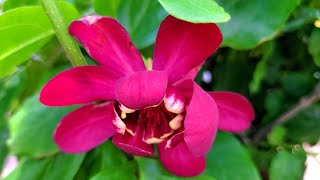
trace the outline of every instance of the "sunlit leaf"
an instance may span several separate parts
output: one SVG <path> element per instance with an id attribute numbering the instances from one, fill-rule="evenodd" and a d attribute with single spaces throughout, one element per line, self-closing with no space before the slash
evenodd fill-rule
<path id="1" fill-rule="evenodd" d="M 16 69 L 16 66 L 26 61 L 32 54 L 37 52 L 43 45 L 47 43 L 54 34 L 54 32 L 48 19 L 42 7 L 38 6 L 32 7 L 24 7 L 18 8 L 8 11 L 0 16 L 0 37 L 1 41 L 0 48 L 0 77 L 7 75 Z M 75 8 L 71 5 L 64 2 L 60 2 L 59 4 L 62 12 L 66 18 L 69 22 L 72 20 L 77 19 L 79 15 Z"/>
<path id="2" fill-rule="evenodd" d="M 229 20 L 230 19 L 230 15 L 224 11 L 224 9 L 220 6 L 213 0 L 174 0 L 175 1 L 169 0 L 158 0 L 161 4 L 166 10 L 169 14 L 183 20 L 196 23 L 216 23 L 225 22 Z"/>

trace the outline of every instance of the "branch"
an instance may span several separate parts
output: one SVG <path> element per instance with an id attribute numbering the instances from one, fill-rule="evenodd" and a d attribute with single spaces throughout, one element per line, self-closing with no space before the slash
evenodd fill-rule
<path id="1" fill-rule="evenodd" d="M 298 104 L 297 104 L 288 111 L 283 114 L 279 117 L 273 121 L 268 125 L 260 130 L 256 133 L 253 139 L 254 142 L 257 142 L 264 138 L 270 132 L 274 126 L 277 126 L 282 124 L 286 122 L 296 115 L 301 111 L 308 107 L 319 100 L 320 98 L 320 82 L 318 82 L 313 91 L 309 96 L 301 98 Z"/>
<path id="2" fill-rule="evenodd" d="M 50 20 L 57 36 L 69 59 L 72 65 L 75 66 L 87 65 L 87 64 L 77 43 L 69 34 L 68 31 L 68 27 L 63 16 L 59 10 L 55 0 L 41 0 L 41 2 L 42 6 Z"/>

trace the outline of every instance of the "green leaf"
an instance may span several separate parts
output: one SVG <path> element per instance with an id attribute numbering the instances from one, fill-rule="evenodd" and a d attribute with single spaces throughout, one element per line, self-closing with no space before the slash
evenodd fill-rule
<path id="1" fill-rule="evenodd" d="M 268 60 L 270 60 L 274 50 L 275 46 L 276 45 L 272 42 L 270 43 L 266 43 L 262 48 L 263 54 L 262 58 L 258 63 L 254 71 L 253 76 L 253 80 L 251 81 L 249 86 L 250 92 L 254 94 L 258 92 L 259 91 L 263 80 L 266 74 Z"/>
<path id="2" fill-rule="evenodd" d="M 65 180 L 71 180 L 74 176 L 78 170 L 84 158 L 85 154 L 71 155 L 61 154 L 57 154 L 57 155 L 49 158 L 37 159 L 25 158 L 20 161 L 18 167 L 7 177 L 3 180 L 17 180 L 46 179 L 50 179 L 54 180 L 58 179 Z"/>
<path id="3" fill-rule="evenodd" d="M 65 115 L 73 109 L 72 107 L 47 107 L 41 104 L 39 100 L 39 95 L 37 94 L 25 101 L 15 114 L 10 118 L 9 123 L 10 137 L 8 141 L 8 145 L 12 153 L 18 155 L 23 155 L 37 157 L 46 156 L 58 152 L 58 149 L 52 139 L 53 133 L 56 126 L 63 116 Z"/>
<path id="4" fill-rule="evenodd" d="M 273 128 L 271 132 L 268 134 L 267 139 L 270 145 L 277 146 L 281 146 L 284 142 L 286 133 L 286 129 L 285 128 L 281 126 L 276 126 L 278 127 Z"/>
<path id="5" fill-rule="evenodd" d="M 287 138 L 295 143 L 302 143 L 307 142 L 313 144 L 317 143 L 319 141 L 320 137 L 319 133 L 320 131 L 320 112 L 319 110 L 320 106 L 318 105 L 312 105 L 298 114 L 285 124 L 285 126 L 287 129 Z"/>
<path id="6" fill-rule="evenodd" d="M 84 159 L 85 155 L 85 153 L 73 155 L 69 154 L 65 154 L 59 153 L 53 158 L 51 158 L 51 160 L 43 176 L 43 179 L 50 180 L 58 180 L 56 179 L 63 180 L 72 180 L 75 175 L 80 167 Z"/>
<path id="7" fill-rule="evenodd" d="M 115 17 L 113 18 L 117 18 L 117 15 L 120 3 L 121 3 L 121 0 L 107 0 L 109 1 L 103 0 L 94 0 L 94 8 L 96 12 L 97 13 L 101 15 Z"/>
<path id="8" fill-rule="evenodd" d="M 305 167 L 304 166 L 305 161 L 305 157 L 300 157 L 302 156 L 295 155 L 286 151 L 283 151 L 279 153 L 273 158 L 270 169 L 269 173 L 270 175 L 270 180 L 283 180 L 287 179 L 294 180 L 298 180 L 302 179 Z"/>
<path id="9" fill-rule="evenodd" d="M 7 147 L 5 143 L 8 137 L 8 131 L 6 126 L 0 124 L 0 170 L 2 169 L 3 165 L 4 162 L 7 155 L 8 151 Z"/>
<path id="10" fill-rule="evenodd" d="M 133 0 L 121 1 L 119 5 L 118 0 L 104 1 L 100 1 L 96 0 L 95 3 L 96 12 L 103 15 L 113 15 L 113 17 L 117 18 L 120 22 L 125 28 L 131 36 L 133 42 L 138 49 L 141 49 L 151 45 L 155 42 L 157 32 L 160 24 L 167 15 L 167 14 L 158 1 L 154 0 Z M 110 8 L 114 8 L 111 11 Z M 114 12 L 117 11 L 117 13 Z"/>
<path id="11" fill-rule="evenodd" d="M 237 0 L 216 0 L 228 12 L 229 12 L 232 18 L 229 22 L 221 24 L 219 26 L 221 30 L 224 37 L 223 44 L 221 45 L 231 47 L 237 49 L 250 49 L 255 47 L 259 44 L 274 38 L 281 29 L 285 24 L 290 15 L 293 11 L 299 4 L 301 0 L 284 0 L 280 1 L 276 0 L 253 0 L 247 3 Z"/>
<path id="12" fill-rule="evenodd" d="M 285 91 L 292 96 L 296 97 L 300 97 L 307 94 L 308 93 L 313 89 L 316 82 L 316 80 L 313 75 L 313 72 L 309 72 L 304 70 L 305 71 L 295 71 L 285 72 L 281 77 L 280 81 Z"/>
<path id="13" fill-rule="evenodd" d="M 86 178 L 84 179 L 88 179 L 91 177 L 104 170 L 114 166 L 119 167 L 124 165 L 128 163 L 129 161 L 125 153 L 116 147 L 115 147 L 111 141 L 106 141 L 106 142 L 89 152 L 86 157 L 84 162 L 81 167 L 80 171 L 78 172 L 77 177 L 80 176 Z"/>
<path id="14" fill-rule="evenodd" d="M 136 175 L 135 174 L 135 163 L 134 163 L 130 162 L 132 163 L 127 163 L 123 165 L 111 166 L 100 172 L 92 178 L 89 180 L 98 180 L 115 179 L 128 179 L 133 180 L 137 179 Z"/>
<path id="15" fill-rule="evenodd" d="M 23 6 L 32 5 L 36 5 L 38 4 L 38 0 L 5 0 L 4 4 L 3 5 L 3 11 L 5 12 L 11 9 L 12 9 Z"/>
<path id="16" fill-rule="evenodd" d="M 250 61 L 248 52 L 244 51 L 237 51 L 230 49 L 226 53 L 222 55 L 218 55 L 217 59 L 218 59 L 216 64 L 213 70 L 214 80 L 214 87 L 213 85 L 214 90 L 227 91 L 225 90 L 238 92 L 244 95 L 249 93 L 249 87 L 248 85 L 252 78 L 252 72 L 254 67 L 250 65 Z"/>
<path id="17" fill-rule="evenodd" d="M 207 165 L 206 174 L 216 177 L 219 180 L 244 180 L 242 179 L 251 180 L 259 180 L 260 178 L 257 170 L 247 151 L 231 134 L 219 132 L 214 143 L 212 150 L 208 153 L 207 158 Z"/>
<path id="18" fill-rule="evenodd" d="M 319 46 L 320 38 L 320 30 L 319 28 L 315 28 L 312 32 L 310 37 L 309 40 L 308 49 L 310 54 L 312 55 L 314 63 L 319 67 L 320 67 L 320 50 Z"/>
<path id="19" fill-rule="evenodd" d="M 16 66 L 24 62 L 33 54 L 40 50 L 41 47 L 47 43 L 54 34 L 54 32 L 48 19 L 43 9 L 39 6 L 32 7 L 24 7 L 18 8 L 8 11 L 0 16 L 0 37 L 1 41 L 0 48 L 0 77 L 7 75 L 15 70 Z M 79 14 L 73 6 L 62 1 L 59 5 L 62 12 L 65 16 L 69 22 L 79 17 Z"/>
<path id="20" fill-rule="evenodd" d="M 225 22 L 229 20 L 230 19 L 230 15 L 224 11 L 224 9 L 217 4 L 214 0 L 175 0 L 174 1 L 170 0 L 158 0 L 167 12 L 171 15 L 183 20 L 195 23 L 216 23 Z"/>
<path id="21" fill-rule="evenodd" d="M 136 161 L 137 159 L 139 170 L 139 176 L 141 180 L 180 180 L 184 179 L 197 180 L 216 180 L 213 177 L 206 174 L 202 174 L 196 177 L 188 178 L 182 178 L 175 176 L 166 170 L 161 164 L 159 160 L 159 159 L 148 158 L 142 157 L 135 157 Z"/>
<path id="22" fill-rule="evenodd" d="M 0 81 L 0 98 L 2 102 L 7 102 L 5 103 L 0 103 L 0 125 L 3 123 L 7 120 L 8 116 L 12 110 L 12 106 L 14 106 L 19 101 L 19 97 L 25 88 L 26 84 L 26 74 L 25 70 L 22 70 L 17 73 L 16 73 L 9 77 Z"/>

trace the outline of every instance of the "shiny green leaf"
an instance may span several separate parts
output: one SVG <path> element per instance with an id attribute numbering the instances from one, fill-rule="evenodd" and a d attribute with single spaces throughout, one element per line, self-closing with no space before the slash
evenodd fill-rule
<path id="1" fill-rule="evenodd" d="M 223 45 L 237 49 L 250 49 L 255 47 L 259 44 L 269 40 L 275 37 L 279 33 L 281 29 L 285 24 L 290 15 L 300 2 L 300 0 L 280 0 L 282 1 L 274 0 L 254 0 L 247 2 L 236 0 L 217 0 L 218 4 L 225 8 L 226 11 L 229 12 L 232 18 L 228 23 L 219 24 L 223 35 L 224 36 Z"/>
<path id="2" fill-rule="evenodd" d="M 244 180 L 242 179 L 251 180 L 259 180 L 260 178 L 259 174 L 248 152 L 239 142 L 239 141 L 229 134 L 220 132 L 217 137 L 214 143 L 212 150 L 208 153 L 207 158 L 207 167 L 205 173 L 212 176 L 217 178 L 219 180 Z"/>
<path id="3" fill-rule="evenodd" d="M 171 15 L 176 17 L 176 18 L 195 23 L 216 23 L 225 22 L 229 20 L 230 19 L 230 15 L 224 11 L 224 9 L 217 4 L 214 0 L 175 0 L 174 1 L 170 0 L 158 0 L 167 12 Z"/>
<path id="4" fill-rule="evenodd" d="M 41 47 L 47 43 L 54 34 L 54 32 L 48 19 L 42 7 L 38 6 L 32 7 L 24 7 L 18 8 L 8 11 L 0 16 L 0 37 L 1 41 L 0 48 L 0 77 L 7 75 L 14 71 L 16 68 L 16 66 L 26 61 L 33 54 L 40 50 Z M 75 8 L 71 5 L 64 2 L 59 3 L 61 11 L 69 22 L 72 20 L 77 19 L 79 15 Z"/>

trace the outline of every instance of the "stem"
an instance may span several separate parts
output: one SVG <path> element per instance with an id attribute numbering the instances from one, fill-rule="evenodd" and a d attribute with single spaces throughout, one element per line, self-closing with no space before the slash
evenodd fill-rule
<path id="1" fill-rule="evenodd" d="M 320 82 L 318 82 L 318 83 L 314 89 L 314 91 L 307 97 L 302 97 L 299 102 L 298 104 L 297 104 L 288 111 L 284 113 L 279 117 L 273 121 L 268 125 L 257 132 L 254 137 L 254 142 L 258 142 L 259 141 L 266 136 L 271 131 L 273 127 L 284 123 L 286 122 L 296 115 L 301 111 L 308 107 L 319 100 L 320 98 Z"/>
<path id="2" fill-rule="evenodd" d="M 41 2 L 42 6 L 50 20 L 53 27 L 58 38 L 68 57 L 72 65 L 75 66 L 87 65 L 87 64 L 76 41 L 69 35 L 68 31 L 68 27 L 66 22 L 57 5 L 55 0 L 41 0 Z"/>

